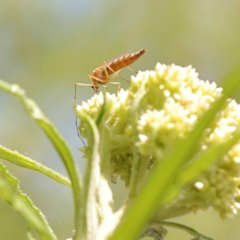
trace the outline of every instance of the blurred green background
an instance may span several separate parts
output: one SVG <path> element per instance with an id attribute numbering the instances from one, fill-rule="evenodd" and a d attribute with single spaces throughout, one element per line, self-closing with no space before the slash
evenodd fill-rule
<path id="1" fill-rule="evenodd" d="M 26 0 L 22 1 L 6 0 L 1 0 L 0 5 L 0 78 L 10 83 L 16 83 L 25 89 L 29 97 L 33 98 L 40 106 L 43 111 L 55 124 L 68 142 L 78 164 L 81 172 L 83 172 L 84 162 L 78 149 L 83 144 L 77 136 L 73 108 L 74 82 L 89 83 L 87 75 L 104 60 L 108 60 L 120 54 L 146 47 L 147 53 L 132 66 L 135 70 L 153 69 L 157 62 L 168 64 L 174 63 L 183 66 L 192 65 L 199 73 L 201 79 L 218 82 L 230 70 L 240 64 L 240 0 L 203 0 L 199 1 L 189 0 L 176 1 L 158 0 L 117 1 L 103 0 L 51 0 Z M 12 97 L 0 92 L 0 144 L 10 149 L 15 150 L 52 168 L 66 175 L 64 167 L 52 146 L 33 120 L 28 118 L 19 103 Z M 57 183 L 38 173 L 16 167 L 4 161 L 12 173 L 21 180 L 21 188 L 27 193 L 46 216 L 52 227 L 60 239 L 65 239 L 70 236 L 73 225 L 73 204 L 71 192 L 68 188 Z M 210 210 L 204 213 L 200 212 L 196 215 L 188 215 L 175 220 L 195 228 L 204 234 L 219 240 L 240 240 L 240 215 L 234 219 L 222 221 L 214 211 Z M 16 215 L 4 201 L 0 198 L 0 239 L 26 239 L 27 226 L 20 217 Z M 78 87 L 78 103 L 89 98 L 94 94 L 90 87 Z M 169 228 L 168 240 L 190 239 L 189 235 Z M 122 192 L 124 187 L 120 184 L 114 186 L 115 198 L 118 204 L 124 199 Z M 131 73 L 127 70 L 123 70 L 120 74 L 126 78 L 130 78 Z M 110 86 L 109 91 L 116 92 L 116 86 Z M 122 86 L 126 88 L 128 83 L 123 82 Z"/>

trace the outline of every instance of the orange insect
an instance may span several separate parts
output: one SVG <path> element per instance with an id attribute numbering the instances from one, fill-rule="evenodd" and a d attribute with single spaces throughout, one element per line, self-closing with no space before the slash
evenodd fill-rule
<path id="1" fill-rule="evenodd" d="M 127 53 L 119 56 L 107 62 L 104 61 L 102 65 L 96 68 L 92 73 L 92 75 L 88 75 L 88 77 L 92 84 L 89 84 L 75 83 L 75 99 L 76 97 L 76 87 L 77 85 L 86 86 L 91 86 L 93 89 L 95 93 L 97 93 L 99 88 L 99 86 L 103 86 L 107 83 L 116 84 L 118 85 L 118 91 L 120 88 L 120 83 L 118 82 L 108 82 L 110 81 L 110 77 L 109 76 L 114 73 L 114 76 L 117 76 L 123 80 L 128 81 L 119 76 L 118 73 L 121 69 L 127 67 L 132 71 L 134 71 L 132 69 L 127 66 L 131 65 L 133 63 L 143 55 L 146 51 L 145 49 L 142 49 L 138 51 L 133 53 Z"/>
<path id="2" fill-rule="evenodd" d="M 91 86 L 93 89 L 95 93 L 97 93 L 100 85 L 104 87 L 105 84 L 109 82 L 109 83 L 118 85 L 118 90 L 120 90 L 120 83 L 118 82 L 110 82 L 110 75 L 113 74 L 118 77 L 123 80 L 129 82 L 129 81 L 124 79 L 120 76 L 118 74 L 119 71 L 124 68 L 127 67 L 132 71 L 134 72 L 129 66 L 142 56 L 146 51 L 145 49 L 142 49 L 138 51 L 133 53 L 127 53 L 119 56 L 107 62 L 104 61 L 102 65 L 96 68 L 92 73 L 92 75 L 88 75 L 88 77 L 92 84 L 75 83 L 75 97 L 74 95 L 75 101 L 75 105 L 76 103 L 76 89 L 77 85 L 84 86 Z M 86 146 L 84 142 L 79 133 L 78 129 L 77 127 L 78 135 L 85 146 Z M 77 126 L 77 116 L 76 118 L 76 128 Z"/>

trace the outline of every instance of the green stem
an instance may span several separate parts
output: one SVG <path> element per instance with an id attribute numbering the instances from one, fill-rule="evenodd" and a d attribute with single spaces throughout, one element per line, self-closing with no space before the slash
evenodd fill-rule
<path id="1" fill-rule="evenodd" d="M 81 119 L 86 123 L 88 127 L 88 131 L 89 155 L 86 169 L 83 182 L 82 206 L 80 217 L 81 223 L 82 223 L 79 230 L 80 234 L 80 239 L 90 240 L 93 239 L 97 239 L 97 234 L 99 222 L 98 211 L 97 193 L 101 179 L 100 174 L 100 165 L 99 144 L 100 142 L 98 130 L 94 120 L 87 115 L 82 112 L 76 111 L 77 116 Z"/>

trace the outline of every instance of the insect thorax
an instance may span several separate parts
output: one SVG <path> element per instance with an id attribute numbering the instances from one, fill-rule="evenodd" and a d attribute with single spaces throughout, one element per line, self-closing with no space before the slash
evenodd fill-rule
<path id="1" fill-rule="evenodd" d="M 95 83 L 104 84 L 109 81 L 109 76 L 105 74 L 104 69 L 98 68 L 94 70 L 92 74 L 92 81 Z"/>

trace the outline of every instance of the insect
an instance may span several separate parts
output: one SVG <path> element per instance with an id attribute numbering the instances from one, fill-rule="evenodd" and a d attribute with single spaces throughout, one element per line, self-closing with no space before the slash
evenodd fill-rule
<path id="1" fill-rule="evenodd" d="M 141 50 L 131 53 L 126 53 L 114 58 L 111 60 L 107 62 L 103 61 L 103 64 L 98 67 L 93 71 L 91 75 L 89 73 L 88 77 L 91 83 L 92 84 L 75 83 L 75 97 L 74 95 L 75 103 L 76 105 L 76 90 L 77 86 L 91 86 L 93 89 L 95 93 L 97 93 L 100 85 L 104 87 L 106 83 L 114 84 L 118 85 L 118 90 L 120 90 L 120 83 L 118 82 L 110 82 L 110 75 L 114 74 L 114 76 L 117 76 L 121 79 L 128 82 L 130 81 L 124 79 L 120 76 L 118 74 L 118 72 L 122 69 L 126 67 L 130 69 L 130 70 L 134 72 L 134 71 L 128 66 L 132 64 L 143 55 L 146 51 L 145 49 L 139 49 Z M 78 135 L 85 146 L 87 146 L 85 144 L 78 131 Z M 76 118 L 76 128 L 77 126 L 77 116 Z"/>
<path id="2" fill-rule="evenodd" d="M 127 67 L 132 71 L 133 71 L 129 66 L 142 56 L 146 51 L 145 49 L 141 49 L 141 50 L 131 53 L 127 53 L 114 58 L 106 63 L 104 60 L 103 64 L 98 67 L 93 71 L 91 75 L 89 73 L 88 77 L 91 83 L 92 84 L 89 84 L 75 83 L 75 99 L 76 97 L 76 87 L 77 85 L 86 86 L 91 86 L 93 89 L 95 93 L 97 93 L 99 88 L 99 86 L 103 86 L 103 88 L 106 83 L 109 83 L 118 85 L 118 91 L 120 88 L 120 83 L 118 82 L 108 82 L 110 81 L 110 75 L 113 74 L 121 79 L 125 81 L 128 81 L 119 76 L 118 73 L 123 68 Z"/>

